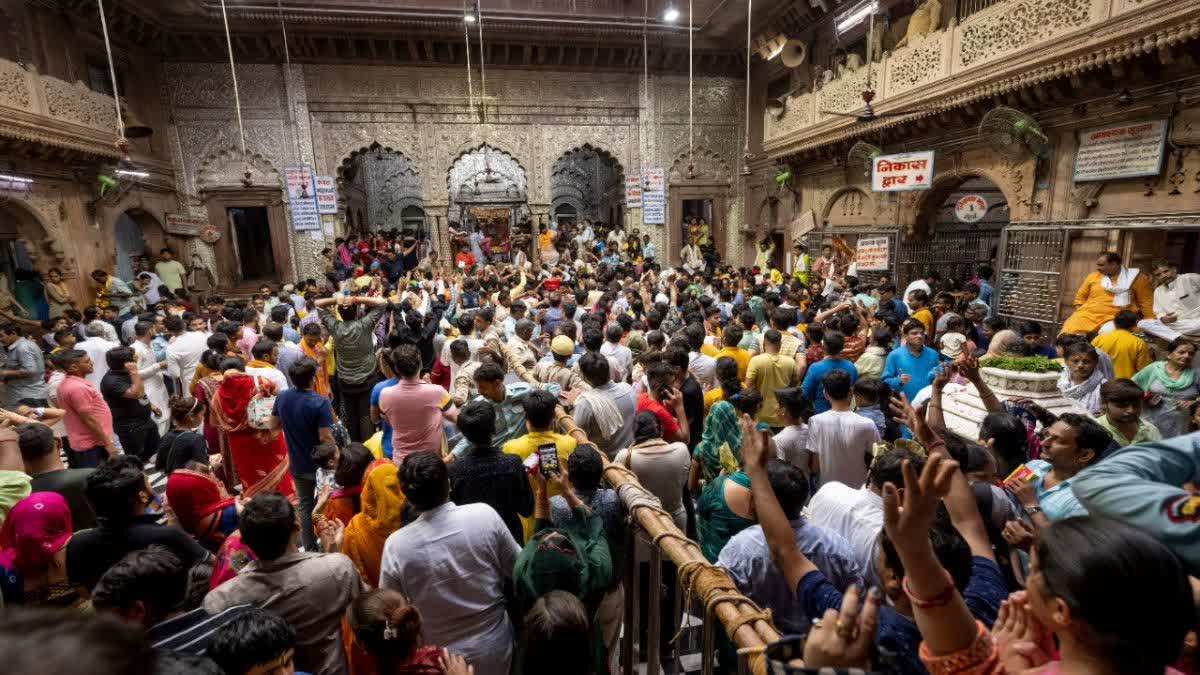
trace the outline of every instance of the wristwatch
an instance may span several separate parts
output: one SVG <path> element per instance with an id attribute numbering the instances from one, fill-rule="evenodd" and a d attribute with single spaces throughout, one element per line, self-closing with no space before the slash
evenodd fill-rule
<path id="1" fill-rule="evenodd" d="M 1043 509 L 1037 505 L 1032 506 L 1028 506 L 1024 507 L 1024 513 L 1028 516 L 1032 518 L 1035 514 L 1042 513 Z"/>

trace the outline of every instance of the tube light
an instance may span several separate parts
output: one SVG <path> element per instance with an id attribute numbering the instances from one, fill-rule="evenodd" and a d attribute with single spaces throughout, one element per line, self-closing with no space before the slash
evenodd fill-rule
<path id="1" fill-rule="evenodd" d="M 24 184 L 31 184 L 35 181 L 29 178 L 5 174 L 0 174 L 0 181 L 5 181 Z"/>
<path id="2" fill-rule="evenodd" d="M 878 11 L 879 7 L 878 0 L 865 1 L 845 12 L 836 22 L 835 29 L 838 34 L 844 33 L 856 26 L 868 17 Z"/>
<path id="3" fill-rule="evenodd" d="M 117 169 L 114 173 L 119 176 L 138 178 L 148 178 L 151 173 L 139 170 Z"/>
<path id="4" fill-rule="evenodd" d="M 466 13 L 463 18 L 464 22 L 469 23 L 467 24 L 472 24 L 476 22 L 476 16 L 472 13 Z"/>

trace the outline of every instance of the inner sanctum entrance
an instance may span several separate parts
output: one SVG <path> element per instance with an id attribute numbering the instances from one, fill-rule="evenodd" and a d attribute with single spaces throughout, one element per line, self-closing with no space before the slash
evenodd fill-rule
<path id="1" fill-rule="evenodd" d="M 945 279 L 968 280 L 974 278 L 978 265 L 985 264 L 996 267 L 1002 229 L 1010 221 L 1009 206 L 1003 192 L 991 181 L 983 177 L 973 176 L 936 188 L 927 198 L 925 208 L 919 216 L 916 236 L 903 238 L 898 249 L 898 287 L 921 277 L 928 270 L 936 270 Z"/>
<path id="2" fill-rule="evenodd" d="M 272 249 L 272 244 L 267 207 L 232 207 L 227 210 L 231 226 L 234 231 L 242 280 L 258 280 L 274 279 L 276 275 L 275 260 L 269 253 Z"/>

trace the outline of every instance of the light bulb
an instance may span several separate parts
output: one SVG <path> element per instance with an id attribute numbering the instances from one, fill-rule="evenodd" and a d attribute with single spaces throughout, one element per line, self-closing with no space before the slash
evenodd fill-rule
<path id="1" fill-rule="evenodd" d="M 666 22 L 672 23 L 678 20 L 680 13 L 677 9 L 672 6 L 666 9 L 663 15 L 663 20 Z"/>
<path id="2" fill-rule="evenodd" d="M 469 23 L 476 23 L 476 16 L 472 13 L 466 13 L 463 18 L 464 22 Z"/>

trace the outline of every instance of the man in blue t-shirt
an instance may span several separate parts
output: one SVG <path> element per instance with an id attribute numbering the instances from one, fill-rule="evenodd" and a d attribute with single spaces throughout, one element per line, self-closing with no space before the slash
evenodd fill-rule
<path id="1" fill-rule="evenodd" d="M 304 356 L 291 365 L 289 372 L 293 387 L 282 392 L 276 398 L 268 426 L 272 431 L 283 430 L 289 459 L 289 468 L 299 502 L 302 545 L 306 551 L 317 551 L 317 541 L 312 528 L 312 513 L 315 503 L 316 473 L 317 465 L 313 457 L 313 450 L 319 443 L 334 442 L 332 431 L 333 415 L 330 400 L 312 390 L 312 384 L 318 368 L 316 361 Z"/>
<path id="2" fill-rule="evenodd" d="M 858 378 L 858 371 L 853 363 L 839 356 L 844 348 L 844 337 L 839 331 L 829 331 L 823 335 L 822 344 L 825 355 L 821 360 L 811 366 L 806 373 L 801 386 L 802 391 L 813 403 L 815 413 L 819 414 L 831 410 L 831 404 L 825 395 L 823 384 L 825 375 L 834 370 L 844 370 L 850 375 L 850 386 L 854 385 Z"/>
<path id="3" fill-rule="evenodd" d="M 392 459 L 392 428 L 386 416 L 382 415 L 379 406 L 381 394 L 385 389 L 398 384 L 400 380 L 394 375 L 387 358 L 389 351 L 385 350 L 381 353 L 386 357 L 381 362 L 381 368 L 388 378 L 374 385 L 370 397 L 370 414 L 373 423 L 381 425 L 381 448 L 382 456 L 388 459 Z"/>
<path id="4" fill-rule="evenodd" d="M 902 332 L 904 344 L 888 354 L 881 379 L 894 391 L 902 391 L 910 401 L 914 400 L 917 394 L 932 382 L 936 370 L 940 363 L 939 353 L 925 345 L 926 333 L 924 326 L 918 321 L 910 320 L 903 325 Z"/>

